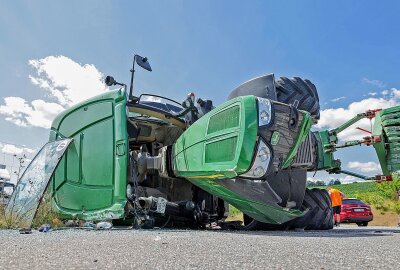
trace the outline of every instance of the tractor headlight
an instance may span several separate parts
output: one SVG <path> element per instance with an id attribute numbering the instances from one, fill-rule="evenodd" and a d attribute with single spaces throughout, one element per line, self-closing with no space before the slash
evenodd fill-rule
<path id="1" fill-rule="evenodd" d="M 258 109 L 258 125 L 261 126 L 265 126 L 270 124 L 272 119 L 272 110 L 271 101 L 268 99 L 257 97 Z"/>
<path id="2" fill-rule="evenodd" d="M 240 176 L 255 178 L 259 178 L 265 175 L 269 167 L 272 155 L 271 156 L 271 151 L 267 144 L 261 139 L 260 139 L 254 159 L 253 163 L 249 171 L 244 174 Z"/>

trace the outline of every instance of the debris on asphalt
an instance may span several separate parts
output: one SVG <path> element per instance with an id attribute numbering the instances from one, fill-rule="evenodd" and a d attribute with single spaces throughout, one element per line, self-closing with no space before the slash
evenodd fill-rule
<path id="1" fill-rule="evenodd" d="M 20 234 L 31 234 L 32 233 L 32 229 L 30 228 L 22 228 L 19 230 Z"/>
<path id="2" fill-rule="evenodd" d="M 79 227 L 79 220 L 68 220 L 65 222 L 65 226 L 68 227 Z"/>
<path id="3" fill-rule="evenodd" d="M 226 221 L 219 224 L 219 225 L 222 230 L 241 230 L 243 228 L 242 223 L 242 221 Z"/>
<path id="4" fill-rule="evenodd" d="M 86 221 L 83 225 L 84 228 L 93 228 L 97 226 L 91 221 Z"/>
<path id="5" fill-rule="evenodd" d="M 112 223 L 105 221 L 103 221 L 96 224 L 96 229 L 100 230 L 104 230 L 111 229 L 113 227 Z"/>
<path id="6" fill-rule="evenodd" d="M 162 239 L 161 238 L 160 236 L 156 236 L 154 239 L 154 241 L 158 241 Z"/>
<path id="7" fill-rule="evenodd" d="M 51 225 L 49 224 L 44 224 L 40 226 L 38 230 L 40 232 L 41 232 L 45 233 L 50 231 L 51 229 Z"/>

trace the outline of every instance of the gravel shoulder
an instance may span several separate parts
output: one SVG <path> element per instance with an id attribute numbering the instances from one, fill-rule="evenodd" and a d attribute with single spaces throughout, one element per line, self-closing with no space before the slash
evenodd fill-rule
<path id="1" fill-rule="evenodd" d="M 375 227 L 359 228 L 355 226 L 343 226 L 330 231 L 254 232 L 230 231 L 157 230 L 132 230 L 88 231 L 72 229 L 42 233 L 35 231 L 29 235 L 20 235 L 18 231 L 0 230 L 0 269 L 133 269 L 186 269 L 205 268 L 223 269 L 227 268 L 242 269 L 254 268 L 259 269 L 364 269 L 400 269 L 400 229 L 387 227 Z"/>

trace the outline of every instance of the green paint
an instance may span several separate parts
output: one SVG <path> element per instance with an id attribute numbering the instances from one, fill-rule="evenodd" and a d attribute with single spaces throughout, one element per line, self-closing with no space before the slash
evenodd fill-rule
<path id="1" fill-rule="evenodd" d="M 279 143 L 280 135 L 281 134 L 277 131 L 274 131 L 271 138 L 271 144 L 275 146 L 276 145 Z"/>
<path id="2" fill-rule="evenodd" d="M 53 208 L 63 216 L 98 220 L 111 215 L 115 218 L 122 218 L 124 214 L 124 208 L 126 201 L 127 143 L 126 116 L 126 107 L 125 92 L 121 90 L 110 91 L 76 105 L 58 115 L 51 125 L 50 141 L 60 138 L 69 137 L 74 139 L 67 152 L 61 161 L 52 180 L 53 201 Z"/>
<path id="3" fill-rule="evenodd" d="M 389 170 L 388 164 L 386 158 L 386 153 L 385 144 L 383 140 L 381 141 L 383 142 L 375 143 L 373 144 L 373 148 L 374 147 L 377 154 L 380 165 L 382 169 L 382 173 L 385 175 L 389 175 Z M 381 119 L 382 111 L 376 115 L 372 131 L 373 135 L 383 137 L 383 132 L 382 123 Z"/>
<path id="4" fill-rule="evenodd" d="M 281 224 L 291 220 L 297 217 L 304 215 L 304 212 L 295 209 L 291 210 L 290 209 L 257 202 L 245 197 L 243 197 L 222 186 L 218 184 L 218 181 L 201 179 L 190 179 L 191 182 L 206 191 L 213 194 L 227 202 L 246 214 L 255 219 L 261 222 L 264 222 L 272 224 Z"/>
<path id="5" fill-rule="evenodd" d="M 247 171 L 251 163 L 252 158 L 257 137 L 258 126 L 257 121 L 258 117 L 256 105 L 256 98 L 253 96 L 242 96 L 226 102 L 218 107 L 198 120 L 183 133 L 174 145 L 173 149 L 174 157 L 174 171 L 177 176 L 189 178 L 200 176 L 204 179 L 208 178 L 215 179 L 231 178 Z"/>
<path id="6" fill-rule="evenodd" d="M 340 161 L 334 159 L 333 152 L 334 152 L 332 146 L 331 141 L 331 137 L 328 130 L 320 130 L 322 131 L 318 131 L 314 132 L 315 137 L 317 140 L 317 147 L 319 160 L 318 161 L 318 170 L 340 170 Z"/>

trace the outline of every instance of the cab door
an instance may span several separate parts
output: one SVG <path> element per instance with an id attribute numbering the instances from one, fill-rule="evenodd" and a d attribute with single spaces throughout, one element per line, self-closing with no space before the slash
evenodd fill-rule
<path id="1" fill-rule="evenodd" d="M 51 183 L 53 208 L 62 216 L 68 218 L 79 218 L 89 220 L 116 219 L 124 216 L 124 207 L 126 203 L 126 185 L 128 153 L 126 119 L 126 96 L 124 90 L 115 90 L 98 96 L 81 103 L 60 114 L 53 122 L 50 135 L 50 141 L 60 138 L 73 138 L 73 142 L 57 168 Z"/>

